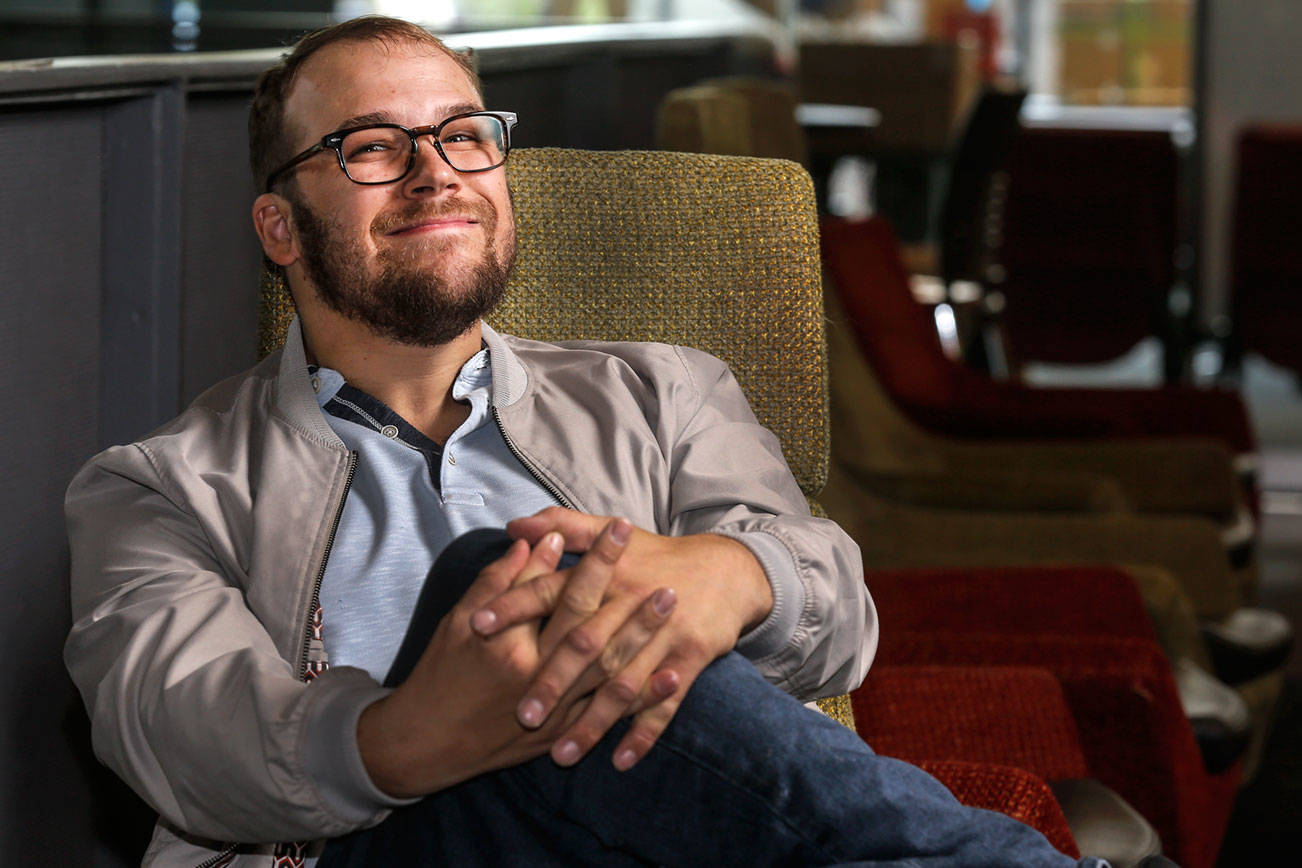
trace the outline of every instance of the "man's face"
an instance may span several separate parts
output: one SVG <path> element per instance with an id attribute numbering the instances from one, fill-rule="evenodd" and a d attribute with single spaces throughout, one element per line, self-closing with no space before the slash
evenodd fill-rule
<path id="1" fill-rule="evenodd" d="M 298 242 L 300 269 L 323 305 L 387 338 L 414 345 L 437 346 L 462 334 L 499 301 L 514 254 L 514 225 L 504 168 L 473 174 L 458 174 L 439 156 L 430 138 L 421 138 L 412 172 L 394 183 L 374 186 L 356 185 L 341 172 L 332 150 L 300 163 L 284 191 L 292 206 L 291 223 Z M 442 52 L 423 46 L 344 43 L 325 48 L 306 62 L 287 100 L 286 119 L 297 152 L 335 129 L 374 122 L 391 122 L 410 127 L 436 123 L 451 115 L 483 107 L 463 70 Z"/>

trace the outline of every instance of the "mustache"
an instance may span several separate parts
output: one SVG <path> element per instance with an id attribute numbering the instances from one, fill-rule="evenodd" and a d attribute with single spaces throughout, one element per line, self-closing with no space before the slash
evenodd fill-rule
<path id="1" fill-rule="evenodd" d="M 382 235 L 426 221 L 450 218 L 468 218 L 492 228 L 496 221 L 496 210 L 491 204 L 484 202 L 468 202 L 446 201 L 440 203 L 420 202 L 391 213 L 379 215 L 373 220 L 371 227 L 373 233 Z"/>

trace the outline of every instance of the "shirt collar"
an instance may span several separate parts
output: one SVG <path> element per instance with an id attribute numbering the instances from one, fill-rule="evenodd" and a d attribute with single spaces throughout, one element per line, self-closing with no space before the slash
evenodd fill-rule
<path id="1" fill-rule="evenodd" d="M 493 375 L 488 348 L 482 348 L 464 363 L 453 383 L 452 390 L 453 398 L 460 401 L 469 400 L 473 393 L 483 390 L 486 402 L 491 402 Z M 309 384 L 315 393 L 318 406 L 323 407 L 334 397 L 345 383 L 345 379 L 338 371 L 324 366 L 307 365 L 307 373 Z"/>

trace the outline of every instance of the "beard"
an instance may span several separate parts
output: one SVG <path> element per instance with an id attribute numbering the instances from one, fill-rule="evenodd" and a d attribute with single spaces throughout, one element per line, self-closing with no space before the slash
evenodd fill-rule
<path id="1" fill-rule="evenodd" d="M 382 250 L 377 256 L 378 272 L 368 269 L 362 243 L 345 237 L 341 226 L 315 212 L 297 195 L 290 200 L 305 269 L 322 304 L 349 319 L 364 324 L 378 335 L 408 345 L 432 347 L 447 343 L 464 333 L 495 308 L 503 296 L 514 257 L 514 234 L 508 235 L 501 251 L 496 242 L 497 211 L 488 203 L 418 203 L 402 211 L 377 217 L 371 227 L 373 235 L 382 236 L 389 230 L 418 220 L 453 215 L 468 215 L 477 220 L 488 238 L 482 259 L 470 265 L 450 267 L 441 271 L 421 259 L 451 250 L 457 239 L 432 238 L 406 246 L 400 253 Z"/>

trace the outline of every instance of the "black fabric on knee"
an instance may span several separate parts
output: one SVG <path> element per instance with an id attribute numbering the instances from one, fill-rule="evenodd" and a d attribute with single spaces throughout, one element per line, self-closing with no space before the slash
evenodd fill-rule
<path id="1" fill-rule="evenodd" d="M 406 679 L 427 647 L 439 622 L 458 602 L 483 568 L 506 553 L 513 541 L 503 530 L 484 528 L 470 531 L 456 538 L 441 552 L 430 570 L 412 614 L 403 642 L 385 679 L 384 686 L 395 687 Z"/>

